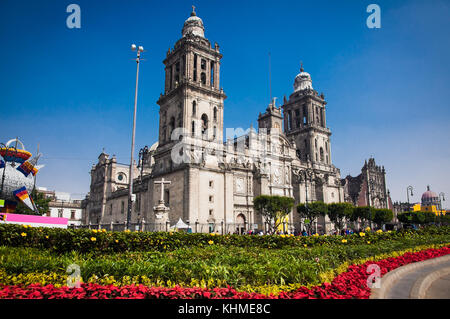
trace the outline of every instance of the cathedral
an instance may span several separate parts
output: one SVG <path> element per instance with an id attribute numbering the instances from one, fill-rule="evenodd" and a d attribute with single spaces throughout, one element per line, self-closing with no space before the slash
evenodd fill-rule
<path id="1" fill-rule="evenodd" d="M 249 230 L 265 230 L 266 226 L 262 216 L 253 208 L 253 198 L 259 195 L 280 195 L 295 198 L 295 204 L 315 201 L 332 202 L 342 202 L 350 197 L 344 191 L 349 188 L 341 179 L 339 169 L 333 165 L 331 153 L 331 131 L 327 126 L 325 97 L 314 89 L 311 77 L 302 67 L 295 79 L 293 93 L 278 107 L 273 99 L 264 112 L 258 115 L 258 128 L 250 127 L 247 131 L 223 128 L 226 95 L 220 84 L 220 71 L 222 55 L 218 43 L 212 44 L 206 37 L 203 23 L 194 10 L 184 23 L 181 37 L 167 53 L 164 60 L 165 74 L 164 91 L 156 102 L 159 106 L 159 140 L 149 148 L 141 149 L 138 164 L 134 166 L 133 192 L 135 196 L 132 206 L 131 223 L 145 223 L 145 230 L 165 230 L 164 225 L 173 225 L 181 219 L 194 232 L 242 233 Z M 117 163 L 116 158 L 102 152 L 92 169 L 90 191 L 85 201 L 85 224 L 99 224 L 103 225 L 123 223 L 127 217 L 128 201 L 129 165 Z M 283 225 L 285 231 L 291 232 L 303 229 L 301 218 L 294 208 Z M 315 227 L 321 232 L 330 231 L 331 224 L 324 217 Z M 161 205 L 167 209 L 154 213 Z"/>

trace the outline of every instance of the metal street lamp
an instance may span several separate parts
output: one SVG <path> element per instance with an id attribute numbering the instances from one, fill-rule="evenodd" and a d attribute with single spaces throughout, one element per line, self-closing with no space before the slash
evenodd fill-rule
<path id="1" fill-rule="evenodd" d="M 408 186 L 407 189 L 407 193 L 408 209 L 409 212 L 410 208 L 410 201 L 409 197 L 410 195 L 413 196 L 413 188 L 412 186 Z"/>
<path id="2" fill-rule="evenodd" d="M 442 191 L 439 195 L 439 203 L 440 207 L 440 211 L 439 215 L 441 213 L 443 209 L 442 208 L 442 201 L 445 201 L 445 195 Z"/>
<path id="3" fill-rule="evenodd" d="M 137 110 L 138 83 L 139 71 L 139 66 L 141 57 L 140 56 L 144 49 L 142 46 L 137 47 L 135 44 L 131 44 L 131 50 L 133 51 L 137 50 L 137 55 L 136 60 L 137 66 L 136 77 L 135 98 L 134 105 L 133 126 L 132 133 L 131 154 L 129 174 L 129 186 L 128 203 L 127 218 L 126 229 L 129 229 L 130 225 L 132 209 L 132 204 L 134 200 L 133 197 L 133 158 L 135 139 L 136 114 Z"/>

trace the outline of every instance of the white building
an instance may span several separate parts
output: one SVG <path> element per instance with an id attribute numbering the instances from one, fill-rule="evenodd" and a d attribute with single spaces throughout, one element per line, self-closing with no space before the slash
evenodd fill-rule
<path id="1" fill-rule="evenodd" d="M 51 198 L 52 200 L 49 204 L 49 210 L 45 216 L 52 217 L 60 217 L 68 219 L 68 226 L 76 226 L 81 225 L 82 213 L 81 200 L 72 199 L 69 193 L 53 191 L 49 191 L 45 188 L 41 187 L 37 187 L 37 191 L 43 193 L 47 198 Z"/>

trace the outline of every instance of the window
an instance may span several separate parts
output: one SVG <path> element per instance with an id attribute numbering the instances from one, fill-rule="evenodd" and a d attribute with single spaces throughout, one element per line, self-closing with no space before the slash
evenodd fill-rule
<path id="1" fill-rule="evenodd" d="M 215 139 L 217 135 L 217 128 L 215 125 L 213 128 L 213 139 Z"/>
<path id="2" fill-rule="evenodd" d="M 213 211 L 211 208 L 209 211 L 209 215 L 212 216 L 213 215 Z"/>
<path id="3" fill-rule="evenodd" d="M 175 118 L 172 116 L 169 123 L 169 139 L 171 139 L 172 133 L 175 128 Z"/>
<path id="4" fill-rule="evenodd" d="M 214 121 L 217 121 L 217 107 L 214 107 L 213 113 L 213 117 Z"/>
<path id="5" fill-rule="evenodd" d="M 202 124 L 201 132 L 203 137 L 207 137 L 206 134 L 207 134 L 208 124 L 208 118 L 206 114 L 203 114 L 201 118 Z"/>
<path id="6" fill-rule="evenodd" d="M 322 146 L 320 149 L 320 161 L 323 162 L 324 162 L 324 152 Z"/>
<path id="7" fill-rule="evenodd" d="M 194 54 L 194 64 L 193 77 L 193 81 L 196 82 L 197 80 L 197 56 L 198 55 Z"/>
<path id="8" fill-rule="evenodd" d="M 201 59 L 201 68 L 202 70 L 206 70 L 206 60 L 205 59 Z"/>
<path id="9" fill-rule="evenodd" d="M 110 203 L 110 215 L 112 215 L 113 207 L 112 203 L 111 205 Z"/>
<path id="10" fill-rule="evenodd" d="M 292 130 L 292 114 L 291 110 L 289 110 L 287 115 L 288 115 L 287 121 L 288 123 L 287 122 L 288 126 L 288 131 Z"/>
<path id="11" fill-rule="evenodd" d="M 307 123 L 308 121 L 307 119 L 308 115 L 307 106 L 305 105 L 303 105 L 303 124 L 305 125 L 309 124 Z"/>
<path id="12" fill-rule="evenodd" d="M 58 216 L 59 218 L 63 217 L 63 209 L 58 209 Z"/>
<path id="13" fill-rule="evenodd" d="M 47 211 L 46 215 L 49 216 L 51 216 L 51 212 L 49 211 Z"/>
<path id="14" fill-rule="evenodd" d="M 169 90 L 173 89 L 172 88 L 173 74 L 173 66 L 171 66 L 169 70 Z"/>
<path id="15" fill-rule="evenodd" d="M 195 116 L 196 114 L 196 101 L 193 101 L 192 104 L 192 115 Z"/>
<path id="16" fill-rule="evenodd" d="M 170 191 L 166 189 L 164 192 L 164 200 L 166 205 L 168 206 L 170 203 Z"/>
<path id="17" fill-rule="evenodd" d="M 122 201 L 121 204 L 121 214 L 124 214 L 125 209 L 124 205 L 124 201 Z"/>
<path id="18" fill-rule="evenodd" d="M 75 219 L 75 215 L 76 211 L 75 210 L 71 210 L 71 215 L 70 219 L 74 220 Z"/>
<path id="19" fill-rule="evenodd" d="M 196 136 L 195 135 L 195 123 L 196 122 L 192 121 L 191 129 L 192 137 Z"/>
<path id="20" fill-rule="evenodd" d="M 209 202 L 213 202 L 213 196 L 210 195 L 209 198 Z"/>
<path id="21" fill-rule="evenodd" d="M 300 112 L 297 108 L 295 111 L 295 119 L 296 127 L 299 128 L 300 126 Z"/>
<path id="22" fill-rule="evenodd" d="M 210 70 L 210 84 L 213 88 L 214 84 L 214 71 L 215 65 L 213 61 L 211 61 Z"/>
<path id="23" fill-rule="evenodd" d="M 214 185 L 213 181 L 211 179 L 209 182 L 209 186 L 211 189 Z"/>
<path id="24" fill-rule="evenodd" d="M 206 85 L 206 75 L 203 71 L 201 74 L 201 83 L 205 85 Z"/>

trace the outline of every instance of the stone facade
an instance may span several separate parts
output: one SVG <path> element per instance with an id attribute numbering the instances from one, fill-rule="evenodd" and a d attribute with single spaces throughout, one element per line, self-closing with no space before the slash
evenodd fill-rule
<path id="1" fill-rule="evenodd" d="M 158 222 L 153 209 L 161 197 L 161 188 L 153 183 L 162 179 L 172 182 L 165 189 L 163 196 L 165 203 L 170 209 L 167 216 L 171 224 L 175 224 L 180 218 L 195 231 L 241 232 L 250 229 L 264 229 L 264 220 L 252 207 L 254 197 L 263 194 L 289 196 L 294 198 L 296 203 L 320 200 L 328 203 L 344 201 L 344 189 L 341 184 L 340 171 L 331 163 L 331 130 L 325 126 L 326 102 L 323 94 L 319 94 L 312 87 L 311 76 L 302 69 L 294 83 L 294 93 L 279 107 L 272 101 L 263 114 L 259 114 L 257 131 L 252 127 L 246 131 L 223 128 L 225 94 L 220 85 L 220 61 L 222 57 L 217 42 L 213 45 L 205 38 L 203 21 L 193 12 L 184 24 L 181 39 L 177 41 L 173 49 L 169 49 L 164 61 L 165 69 L 164 93 L 158 99 L 160 120 L 158 142 L 152 146 L 150 152 L 143 154 L 137 166 L 133 189 L 136 195 L 131 222 L 145 221 L 150 224 Z M 86 223 L 99 223 L 122 222 L 126 219 L 128 166 L 116 163 L 115 158 L 102 153 L 91 172 L 91 190 L 86 202 Z M 295 210 L 288 217 L 289 231 L 301 230 L 301 221 Z M 319 230 L 326 231 L 327 220 L 320 220 Z M 305 169 L 311 172 L 309 178 L 304 178 Z M 122 180 L 117 180 L 122 173 Z"/>
<path id="2" fill-rule="evenodd" d="M 387 188 L 386 177 L 386 172 L 383 166 L 377 166 L 374 158 L 370 158 L 368 162 L 366 161 L 361 170 L 361 174 L 356 177 L 348 176 L 341 181 L 344 188 L 345 197 L 345 201 L 351 203 L 356 206 L 369 206 L 377 208 L 386 208 L 393 209 L 393 205 Z"/>

